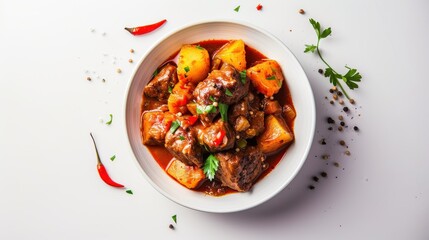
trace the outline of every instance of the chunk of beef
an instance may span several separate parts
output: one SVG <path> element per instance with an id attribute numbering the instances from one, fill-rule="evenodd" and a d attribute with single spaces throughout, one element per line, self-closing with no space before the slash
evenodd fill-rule
<path id="1" fill-rule="evenodd" d="M 184 128 L 180 127 L 173 133 L 170 131 L 168 131 L 165 137 L 165 146 L 170 153 L 179 160 L 186 164 L 186 165 L 193 166 L 201 167 L 203 164 L 203 159 L 201 146 L 198 143 L 194 131 L 189 130 L 185 130 Z"/>
<path id="2" fill-rule="evenodd" d="M 173 89 L 174 85 L 178 82 L 177 75 L 176 71 L 177 67 L 171 63 L 167 63 L 166 65 L 162 67 L 158 74 L 146 85 L 144 89 L 144 93 L 146 96 L 158 99 L 160 101 L 165 102 L 168 98 L 169 94 L 169 89 Z"/>
<path id="3" fill-rule="evenodd" d="M 245 84 L 241 82 L 239 74 L 233 66 L 225 63 L 219 70 L 213 70 L 206 79 L 200 82 L 196 87 L 193 93 L 196 102 L 199 108 L 204 110 L 213 105 L 214 102 L 223 103 L 229 105 L 237 102 L 247 94 L 249 87 L 249 83 L 247 80 Z M 212 111 L 200 111 L 201 120 L 206 123 L 210 123 L 215 118 L 218 113 L 217 108 Z"/>
<path id="4" fill-rule="evenodd" d="M 239 102 L 231 106 L 229 112 L 229 121 L 235 130 L 237 135 L 241 138 L 247 139 L 252 138 L 261 134 L 264 130 L 264 112 L 259 110 L 260 106 L 260 101 L 259 97 L 251 92 Z"/>
<path id="5" fill-rule="evenodd" d="M 249 147 L 245 150 L 237 153 L 235 151 L 221 152 L 214 154 L 219 161 L 219 167 L 216 173 L 216 178 L 221 181 L 222 185 L 227 186 L 232 189 L 239 191 L 244 192 L 249 190 L 260 175 L 265 169 L 265 156 L 260 150 L 255 147 Z"/>
<path id="6" fill-rule="evenodd" d="M 142 131 L 143 144 L 150 145 L 164 145 L 165 138 L 166 134 L 169 129 L 172 122 L 175 118 L 175 116 L 168 112 L 164 112 L 160 110 L 154 110 L 152 111 L 147 111 L 143 112 L 142 117 Z"/>
<path id="7" fill-rule="evenodd" d="M 228 123 L 223 121 L 222 119 L 218 119 L 218 120 L 209 126 L 200 131 L 197 135 L 198 140 L 204 144 L 210 152 L 217 152 L 230 149 L 234 146 L 235 140 L 235 132 L 231 128 Z"/>

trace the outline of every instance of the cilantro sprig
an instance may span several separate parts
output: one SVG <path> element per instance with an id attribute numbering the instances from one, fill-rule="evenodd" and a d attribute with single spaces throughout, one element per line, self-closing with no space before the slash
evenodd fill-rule
<path id="1" fill-rule="evenodd" d="M 362 77 L 357 69 L 351 68 L 347 66 L 344 67 L 348 69 L 347 73 L 343 75 L 334 70 L 325 60 L 322 56 L 319 48 L 320 40 L 326 38 L 330 35 L 332 31 L 330 27 L 325 29 L 321 28 L 320 23 L 313 19 L 309 20 L 313 27 L 317 35 L 317 44 L 307 45 L 304 51 L 305 53 L 312 52 L 312 53 L 316 52 L 320 58 L 327 67 L 324 74 L 325 77 L 329 77 L 330 83 L 336 86 L 338 85 L 341 89 L 346 97 L 350 100 L 350 98 L 339 80 L 341 80 L 352 90 L 358 87 L 358 82 L 360 82 Z"/>
<path id="2" fill-rule="evenodd" d="M 214 155 L 210 154 L 208 158 L 206 160 L 204 164 L 203 169 L 204 173 L 209 180 L 212 181 L 214 178 L 215 174 L 218 169 L 219 165 L 219 161 Z"/>

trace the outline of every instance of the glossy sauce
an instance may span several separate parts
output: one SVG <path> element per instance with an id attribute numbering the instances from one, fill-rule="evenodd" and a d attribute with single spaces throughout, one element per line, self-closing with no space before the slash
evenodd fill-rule
<path id="1" fill-rule="evenodd" d="M 236 193 L 237 191 L 227 187 L 223 187 L 217 182 L 205 181 L 198 189 L 189 189 L 191 190 L 203 192 L 210 195 L 219 196 L 232 193 Z M 164 146 L 151 146 L 145 145 L 159 165 L 165 170 L 172 158 L 173 157 Z M 261 174 L 255 184 L 272 171 L 283 157 L 289 146 L 282 149 L 277 153 L 267 158 L 265 162 L 268 166 L 266 170 Z M 246 45 L 245 47 L 246 55 L 247 69 L 259 61 L 268 58 L 258 51 Z M 209 52 L 210 57 L 229 40 L 205 40 L 194 44 L 199 45 L 204 48 Z M 279 92 L 275 95 L 275 99 L 278 100 L 281 106 L 288 104 L 293 107 L 292 97 L 286 83 L 284 81 Z M 144 94 L 142 100 L 143 98 L 141 112 L 152 109 L 161 104 L 158 101 L 144 97 Z M 293 133 L 294 121 L 288 121 L 285 119 L 289 128 L 290 128 Z M 170 61 L 176 57 L 179 51 L 179 50 L 170 56 L 165 62 Z"/>

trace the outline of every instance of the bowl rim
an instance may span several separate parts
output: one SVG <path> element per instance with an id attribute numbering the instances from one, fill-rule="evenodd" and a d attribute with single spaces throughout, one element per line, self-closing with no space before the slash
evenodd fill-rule
<path id="1" fill-rule="evenodd" d="M 127 83 L 123 104 L 123 120 L 128 146 L 128 150 L 133 157 L 133 161 L 140 170 L 145 179 L 150 183 L 150 185 L 165 197 L 175 203 L 187 208 L 203 212 L 218 213 L 229 213 L 247 210 L 255 207 L 271 199 L 284 189 L 294 179 L 301 169 L 307 159 L 314 139 L 316 123 L 316 109 L 313 91 L 307 75 L 298 59 L 292 51 L 281 40 L 271 33 L 251 23 L 242 20 L 230 19 L 224 18 L 226 19 L 208 19 L 196 21 L 187 24 L 183 24 L 169 31 L 151 45 L 144 53 L 136 64 Z M 195 207 L 176 200 L 169 194 L 160 187 L 149 177 L 140 164 L 132 147 L 131 139 L 129 137 L 127 121 L 128 100 L 132 85 L 140 67 L 143 62 L 152 51 L 161 43 L 178 32 L 200 25 L 207 24 L 213 24 L 218 23 L 235 24 L 250 28 L 251 28 L 268 36 L 286 49 L 293 56 L 292 61 L 294 61 L 300 66 L 299 70 L 305 77 L 306 80 L 304 84 L 307 85 L 310 92 L 310 99 L 308 99 L 310 108 L 308 109 L 311 113 L 310 125 L 310 135 L 303 152 L 302 159 L 303 159 L 293 171 L 290 178 L 269 194 L 257 201 L 239 208 L 227 210 L 219 210 L 213 209 L 209 210 Z"/>

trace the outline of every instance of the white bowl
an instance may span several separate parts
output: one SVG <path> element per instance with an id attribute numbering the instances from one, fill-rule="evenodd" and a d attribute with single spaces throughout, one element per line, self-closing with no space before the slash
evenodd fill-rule
<path id="1" fill-rule="evenodd" d="M 315 105 L 312 90 L 305 73 L 300 64 L 288 48 L 279 40 L 268 32 L 247 23 L 228 21 L 209 21 L 190 25 L 175 31 L 154 45 L 140 61 L 133 75 L 128 87 L 125 110 L 126 126 L 129 142 L 139 167 L 142 171 L 144 176 L 151 184 L 155 188 L 166 197 L 179 204 L 192 209 L 208 212 L 222 213 L 239 211 L 255 207 L 271 198 L 287 186 L 299 171 L 306 159 L 313 139 L 315 124 Z M 150 79 L 153 72 L 159 65 L 173 53 L 179 50 L 182 44 L 193 43 L 211 39 L 242 39 L 248 45 L 256 49 L 268 57 L 277 60 L 281 66 L 289 88 L 297 114 L 294 127 L 295 141 L 289 148 L 286 154 L 273 171 L 255 184 L 250 192 L 229 194 L 219 197 L 209 196 L 201 192 L 189 190 L 173 180 L 158 164 L 147 149 L 142 143 L 140 132 L 140 111 L 143 89 Z"/>

